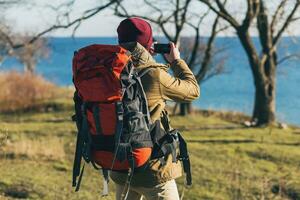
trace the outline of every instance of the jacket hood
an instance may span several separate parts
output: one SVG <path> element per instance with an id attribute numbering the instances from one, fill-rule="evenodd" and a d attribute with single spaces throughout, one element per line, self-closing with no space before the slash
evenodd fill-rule
<path id="1" fill-rule="evenodd" d="M 156 62 L 151 55 L 142 45 L 137 42 L 130 42 L 126 43 L 121 43 L 120 46 L 121 46 L 129 51 L 130 51 L 133 64 L 137 69 L 141 70 L 145 68 L 152 67 L 159 67 L 164 69 L 167 71 L 169 67 L 169 65 L 168 65 L 157 63 Z"/>

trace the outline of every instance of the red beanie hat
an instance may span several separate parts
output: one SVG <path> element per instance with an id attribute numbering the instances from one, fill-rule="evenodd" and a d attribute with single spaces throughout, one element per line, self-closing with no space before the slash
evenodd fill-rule
<path id="1" fill-rule="evenodd" d="M 140 18 L 127 18 L 120 23 L 117 29 L 118 35 L 119 43 L 132 42 L 138 42 L 148 50 L 149 50 L 153 42 L 152 33 L 152 29 L 149 23 L 144 20 Z"/>

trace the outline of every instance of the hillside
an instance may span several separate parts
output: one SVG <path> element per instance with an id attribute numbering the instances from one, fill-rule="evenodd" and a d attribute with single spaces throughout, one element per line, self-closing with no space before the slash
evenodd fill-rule
<path id="1" fill-rule="evenodd" d="M 234 199 L 238 200 L 247 199 L 300 199 L 300 129 L 296 128 L 283 129 L 273 128 L 247 128 L 212 115 L 208 117 L 198 114 L 187 117 L 172 117 L 172 125 L 180 129 L 188 142 L 191 156 L 194 184 L 191 189 L 185 190 L 184 199 L 195 200 L 203 199 L 224 200 Z M 102 176 L 91 167 L 87 167 L 83 178 L 80 192 L 75 193 L 71 187 L 71 176 L 74 146 L 76 130 L 69 117 L 73 114 L 71 101 L 61 100 L 56 102 L 54 107 L 49 108 L 47 112 L 35 112 L 23 114 L 0 114 L 0 199 L 26 198 L 31 199 L 63 199 L 70 200 L 81 199 L 90 200 L 99 199 L 102 185 Z M 114 186 L 110 183 L 110 195 L 103 199 L 113 199 Z M 178 180 L 180 193 L 182 190 L 183 178 Z"/>

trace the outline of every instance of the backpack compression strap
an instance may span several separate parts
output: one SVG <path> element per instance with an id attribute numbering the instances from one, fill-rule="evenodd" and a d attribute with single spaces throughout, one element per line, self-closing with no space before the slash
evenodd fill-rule
<path id="1" fill-rule="evenodd" d="M 76 121 L 77 126 L 78 130 L 76 146 L 74 162 L 73 167 L 73 177 L 72 186 L 77 188 L 75 188 L 76 193 L 79 190 L 85 166 L 84 164 L 80 171 L 82 157 L 87 163 L 91 162 L 91 140 L 89 132 L 87 117 L 86 115 L 87 103 L 81 101 L 76 92 L 75 92 L 74 96 L 75 108 L 75 112 L 76 114 L 74 118 Z M 77 182 L 77 178 L 78 176 L 78 180 Z"/>
<path id="2" fill-rule="evenodd" d="M 185 141 L 178 131 L 177 134 L 179 142 L 179 147 L 180 151 L 179 160 L 181 160 L 183 164 L 183 168 L 186 175 L 186 186 L 190 187 L 192 184 L 191 168 L 189 156 L 188 154 L 187 145 Z"/>
<path id="3" fill-rule="evenodd" d="M 78 176 L 80 176 L 80 172 L 82 156 L 83 138 L 83 136 L 80 131 L 82 124 L 82 117 L 80 113 L 81 111 L 81 102 L 79 97 L 78 96 L 76 91 L 74 94 L 74 98 L 73 98 L 75 105 L 75 114 L 72 118 L 72 120 L 76 122 L 78 132 L 77 137 L 75 154 L 73 168 L 73 176 L 72 185 L 74 188 L 77 184 L 76 181 Z"/>
<path id="4" fill-rule="evenodd" d="M 182 161 L 184 173 L 186 174 L 186 186 L 191 186 L 192 184 L 191 168 L 189 156 L 187 146 L 187 144 L 184 139 L 181 135 L 177 129 L 170 130 L 169 119 L 167 113 L 167 111 L 163 111 L 163 115 L 161 119 L 162 124 L 164 128 L 167 133 L 171 133 L 174 132 L 173 135 L 178 138 L 180 155 L 178 159 L 181 161 Z M 173 161 L 174 159 L 174 154 L 172 151 L 173 155 Z M 174 150 L 176 151 L 175 148 Z"/>

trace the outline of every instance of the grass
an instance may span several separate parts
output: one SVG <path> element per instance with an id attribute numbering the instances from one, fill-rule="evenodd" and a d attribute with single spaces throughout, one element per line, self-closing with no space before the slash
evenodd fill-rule
<path id="1" fill-rule="evenodd" d="M 186 117 L 172 117 L 171 122 L 173 126 L 180 129 L 188 144 L 191 156 L 193 179 L 194 183 L 191 189 L 184 190 L 184 199 L 194 200 L 205 199 L 221 200 L 286 199 L 300 199 L 300 130 L 294 127 L 289 129 L 267 128 L 246 128 L 239 124 L 231 122 L 217 115 L 208 115 L 203 113 Z M 71 175 L 76 132 L 75 125 L 70 119 L 73 113 L 71 101 L 62 99 L 53 103 L 55 109 L 50 109 L 46 112 L 28 112 L 24 114 L 0 114 L 0 199 L 24 198 L 29 199 L 72 199 L 100 199 L 100 194 L 102 190 L 102 176 L 90 166 L 86 168 L 80 191 L 76 194 L 71 187 Z M 110 195 L 103 199 L 114 199 L 114 185 L 110 184 Z M 182 192 L 184 177 L 177 180 L 180 193 Z"/>

